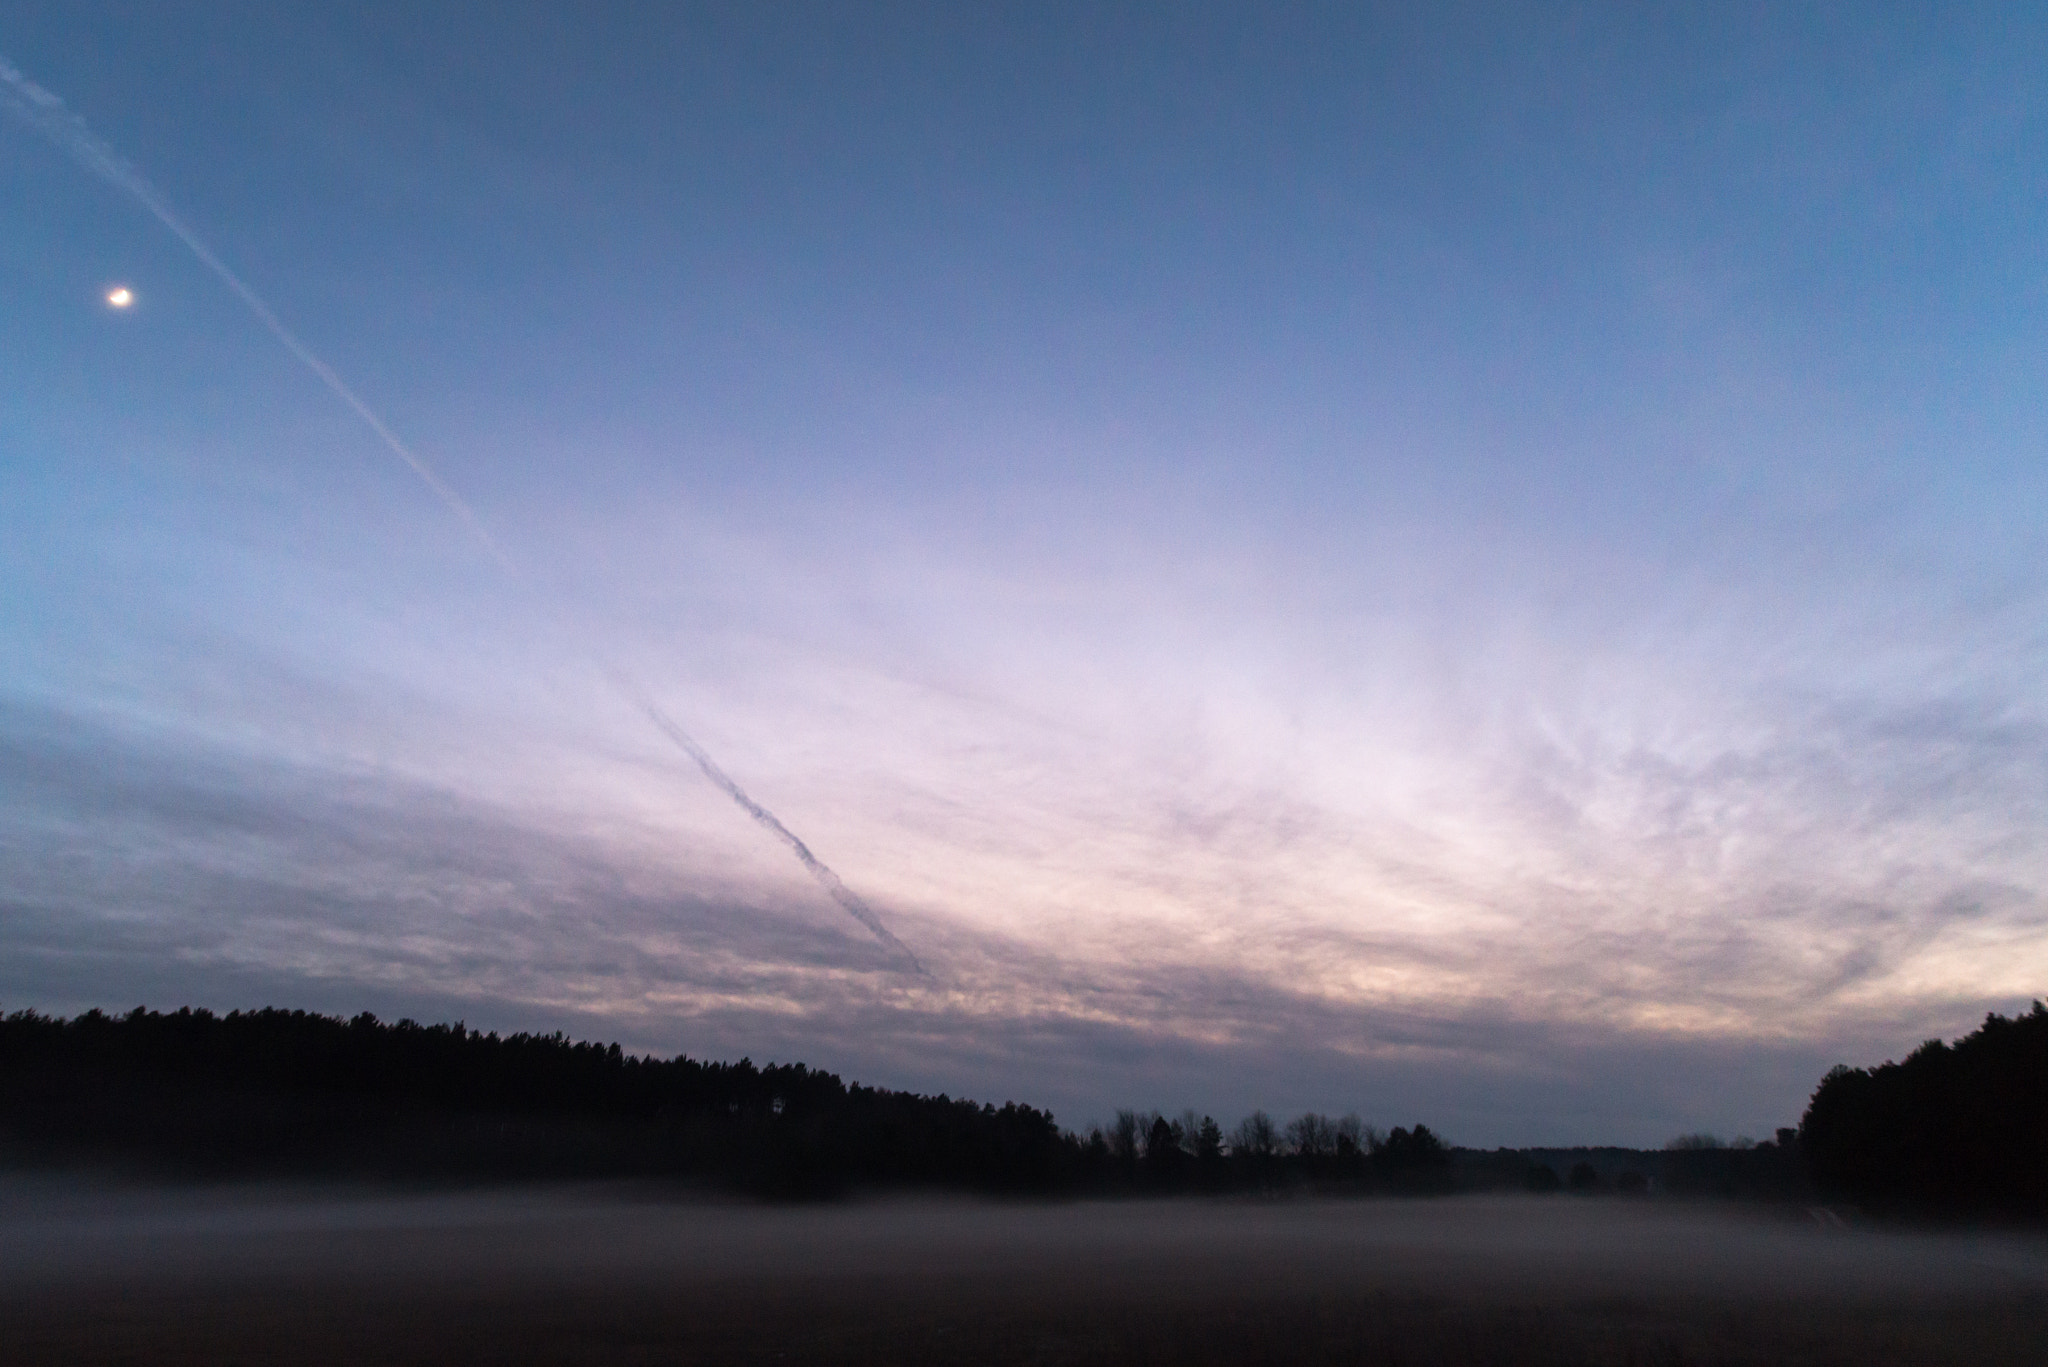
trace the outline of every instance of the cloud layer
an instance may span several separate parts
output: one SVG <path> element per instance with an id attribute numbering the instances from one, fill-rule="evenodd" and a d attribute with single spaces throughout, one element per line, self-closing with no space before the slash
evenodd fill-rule
<path id="1" fill-rule="evenodd" d="M 545 815 L 414 779 L 262 758 L 63 712 L 15 706 L 3 716 L 6 1001 L 68 1007 L 203 999 L 224 1007 L 272 1000 L 468 1017 L 475 1024 L 574 1026 L 663 1052 L 797 1057 L 897 1085 L 1041 1098 L 1077 1124 L 1118 1104 L 1358 1108 L 1389 1117 L 1425 1110 L 1470 1142 L 1664 1137 L 1692 1125 L 1761 1129 L 1790 1117 L 1827 1063 L 1965 1022 L 1982 1006 L 2022 994 L 2040 906 L 2032 887 L 1918 859 L 1899 813 L 1877 813 L 1875 842 L 1907 847 L 1896 867 L 1867 869 L 1862 895 L 1840 895 L 1840 870 L 1774 857 L 1730 863 L 1728 830 L 1690 830 L 1704 791 L 1718 804 L 1754 805 L 1776 794 L 1755 773 L 1727 764 L 1718 784 L 1617 765 L 1635 800 L 1661 815 L 1643 870 L 1569 866 L 1501 888 L 1443 877 L 1444 857 L 1359 858 L 1325 812 L 1168 808 L 1112 847 L 1179 860 L 1174 874 L 1111 864 L 1086 885 L 1105 910 L 1063 905 L 1068 933 L 1023 933 L 968 906 L 937 906 L 906 870 L 869 855 L 870 878 L 924 893 L 884 901 L 933 968 L 934 981 L 905 980 L 885 949 L 838 922 L 803 883 L 707 890 L 691 847 L 563 828 Z M 1816 754 L 1877 753 L 1887 735 L 1929 779 L 1911 819 L 1948 821 L 1943 765 L 1983 769 L 1971 747 L 1989 745 L 2023 784 L 2025 746 L 1928 718 L 1854 723 L 1813 739 Z M 992 870 L 1028 871 L 1047 851 L 1004 844 L 960 877 L 1000 885 Z M 1341 906 L 1317 906 L 1300 883 L 1338 866 L 1353 879 Z M 1585 804 L 1540 832 L 1568 851 Z M 2012 990 L 1981 989 L 1986 964 L 2007 968 Z M 1557 788 L 1588 783 L 1586 766 L 1559 763 Z M 1654 885 L 1673 900 L 1645 910 L 1629 890 Z"/>

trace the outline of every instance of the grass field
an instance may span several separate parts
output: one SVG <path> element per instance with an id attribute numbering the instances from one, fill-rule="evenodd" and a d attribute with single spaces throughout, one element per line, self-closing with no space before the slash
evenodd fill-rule
<path id="1" fill-rule="evenodd" d="M 118 1189 L 15 1178 L 0 1184 L 0 1311 L 8 1363 L 824 1362 L 829 1363 L 1991 1363 L 2048 1363 L 2048 1240 L 2019 1234 L 1922 1234 L 1828 1227 L 1794 1210 L 1558 1198 L 1017 1205 L 892 1201 L 803 1208 L 697 1203 L 619 1189 L 404 1195 L 363 1191 Z"/>

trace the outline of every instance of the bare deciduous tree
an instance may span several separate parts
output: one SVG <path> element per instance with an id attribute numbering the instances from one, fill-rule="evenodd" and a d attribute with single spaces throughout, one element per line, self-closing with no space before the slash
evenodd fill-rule
<path id="1" fill-rule="evenodd" d="M 1336 1151 L 1336 1123 L 1325 1116 L 1312 1112 L 1306 1112 L 1288 1123 L 1286 1130 L 1287 1150 L 1298 1156 L 1309 1159 L 1325 1157 Z"/>
<path id="2" fill-rule="evenodd" d="M 1272 1156 L 1278 1148 L 1279 1136 L 1272 1118 L 1261 1110 L 1255 1110 L 1236 1127 L 1231 1138 L 1232 1153 L 1261 1159 Z"/>

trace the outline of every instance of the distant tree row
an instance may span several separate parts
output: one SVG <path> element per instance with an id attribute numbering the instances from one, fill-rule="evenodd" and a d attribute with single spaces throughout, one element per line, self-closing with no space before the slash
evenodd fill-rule
<path id="1" fill-rule="evenodd" d="M 1626 1150 L 1453 1150 L 1424 1124 L 1382 1132 L 1353 1115 L 1302 1114 L 1284 1124 L 1257 1110 L 1226 1131 L 1212 1116 L 1120 1110 L 1111 1124 L 1064 1133 L 1045 1110 L 869 1088 L 808 1067 L 645 1057 L 556 1034 L 510 1034 L 295 1011 L 86 1013 L 68 1020 L 22 1011 L 0 1020 L 0 1163 L 107 1161 L 210 1175 L 349 1174 L 473 1180 L 656 1176 L 793 1196 L 875 1187 L 932 1186 L 990 1192 L 1132 1194 L 1282 1190 L 1426 1192 L 1485 1188 L 1806 1199 L 1809 1176 L 1823 1194 L 1880 1210 L 2048 1218 L 2048 1006 L 2014 1019 L 1994 1015 L 1953 1046 L 1931 1040 L 1899 1063 L 1829 1072 L 1798 1129 L 1759 1144 L 1683 1135 L 1661 1153 Z"/>
<path id="2" fill-rule="evenodd" d="M 863 1087 L 799 1064 L 776 1066 L 645 1057 L 556 1035 L 476 1033 L 461 1025 L 388 1024 L 366 1013 L 350 1020 L 286 1010 L 152 1012 L 139 1009 L 117 1017 L 95 1011 L 67 1020 L 22 1011 L 0 1020 L 0 1158 L 13 1163 L 109 1161 L 201 1174 L 321 1173 L 464 1179 L 666 1176 L 787 1195 L 819 1195 L 861 1186 L 934 1185 L 997 1192 L 1050 1192 L 1074 1180 L 1078 1144 L 1058 1131 L 1049 1112 Z"/>
<path id="3" fill-rule="evenodd" d="M 367 1013 L 348 1019 L 290 1010 L 153 1012 L 139 1008 L 122 1016 L 93 1011 L 68 1020 L 24 1011 L 0 1019 L 0 1162 L 122 1162 L 201 1175 L 340 1174 L 462 1179 L 664 1176 L 787 1195 L 817 1195 L 863 1187 L 938 1186 L 995 1192 L 1139 1194 L 1309 1187 L 1427 1191 L 1448 1188 L 1451 1151 L 1424 1125 L 1382 1133 L 1354 1117 L 1306 1113 L 1283 1125 L 1256 1111 L 1226 1135 L 1213 1117 L 1120 1111 L 1111 1127 L 1062 1133 L 1050 1113 L 1014 1103 L 999 1106 L 864 1087 L 808 1067 L 643 1057 L 558 1034 L 495 1034 L 452 1024 L 386 1023 Z"/>
<path id="4" fill-rule="evenodd" d="M 666 1176 L 786 1195 L 816 1195 L 862 1187 L 937 1186 L 1012 1193 L 1158 1193 L 1332 1186 L 1423 1191 L 1447 1188 L 1451 1151 L 1424 1125 L 1382 1133 L 1357 1118 L 1306 1113 L 1283 1125 L 1256 1111 L 1226 1135 L 1212 1117 L 1120 1111 L 1110 1127 L 1062 1133 L 1050 1113 L 1014 1103 L 999 1106 L 864 1087 L 808 1067 L 645 1057 L 556 1034 L 474 1032 L 458 1024 L 386 1023 L 367 1013 L 348 1019 L 290 1010 L 153 1012 L 140 1008 L 121 1016 L 92 1011 L 67 1020 L 24 1010 L 0 1019 L 0 1163 L 111 1161 L 204 1175 L 340 1174 L 462 1179 Z"/>
<path id="5" fill-rule="evenodd" d="M 1120 1110 L 1110 1127 L 1094 1127 L 1078 1138 L 1081 1176 L 1091 1186 L 1161 1194 L 1288 1187 L 1381 1189 L 1419 1191 L 1449 1188 L 1451 1149 L 1424 1125 L 1384 1132 L 1364 1124 L 1356 1114 L 1336 1119 L 1309 1111 L 1281 1126 L 1264 1111 L 1253 1111 L 1226 1135 L 1214 1118 L 1189 1111 L 1174 1119 L 1157 1112 Z"/>
<path id="6" fill-rule="evenodd" d="M 1992 1013 L 1977 1030 L 1949 1045 L 1934 1038 L 1903 1059 L 1871 1069 L 1837 1067 L 1819 1084 L 1802 1121 L 1798 1140 L 1822 1191 L 1875 1209 L 1905 1213 L 2048 1218 L 2048 1008 L 2036 1000 L 2031 1011 L 2010 1019 Z"/>

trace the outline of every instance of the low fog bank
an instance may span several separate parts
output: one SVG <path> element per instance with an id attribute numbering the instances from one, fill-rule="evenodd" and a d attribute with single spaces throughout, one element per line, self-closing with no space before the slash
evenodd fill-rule
<path id="1" fill-rule="evenodd" d="M 1818 1211 L 1499 1196 L 1420 1200 L 1188 1200 L 1051 1205 L 896 1199 L 815 1207 L 683 1199 L 645 1187 L 595 1186 L 431 1193 L 282 1186 L 163 1188 L 17 1176 L 0 1180 L 0 1282 L 18 1293 L 126 1285 L 296 1282 L 418 1288 L 440 1285 L 699 1287 L 903 1284 L 965 1292 L 1030 1283 L 1120 1294 L 1147 1288 L 1233 1292 L 1268 1287 L 1574 1295 L 1709 1294 L 1740 1298 L 2048 1293 L 2048 1236 L 2007 1232 L 1919 1233 L 1849 1227 Z"/>
<path id="2" fill-rule="evenodd" d="M 11 1365 L 118 1363 L 570 1363 L 1093 1364 L 1400 1363 L 1403 1367 L 1607 1363 L 2035 1365 L 2048 1359 L 2048 1239 L 2012 1234 L 1917 1234 L 1833 1226 L 1792 1208 L 1525 1197 L 1357 1200 L 1188 1199 L 1061 1204 L 891 1200 L 802 1207 L 680 1200 L 670 1191 L 615 1186 L 428 1193 L 306 1187 L 123 1188 L 20 1176 L 0 1179 L 0 1311 Z"/>

